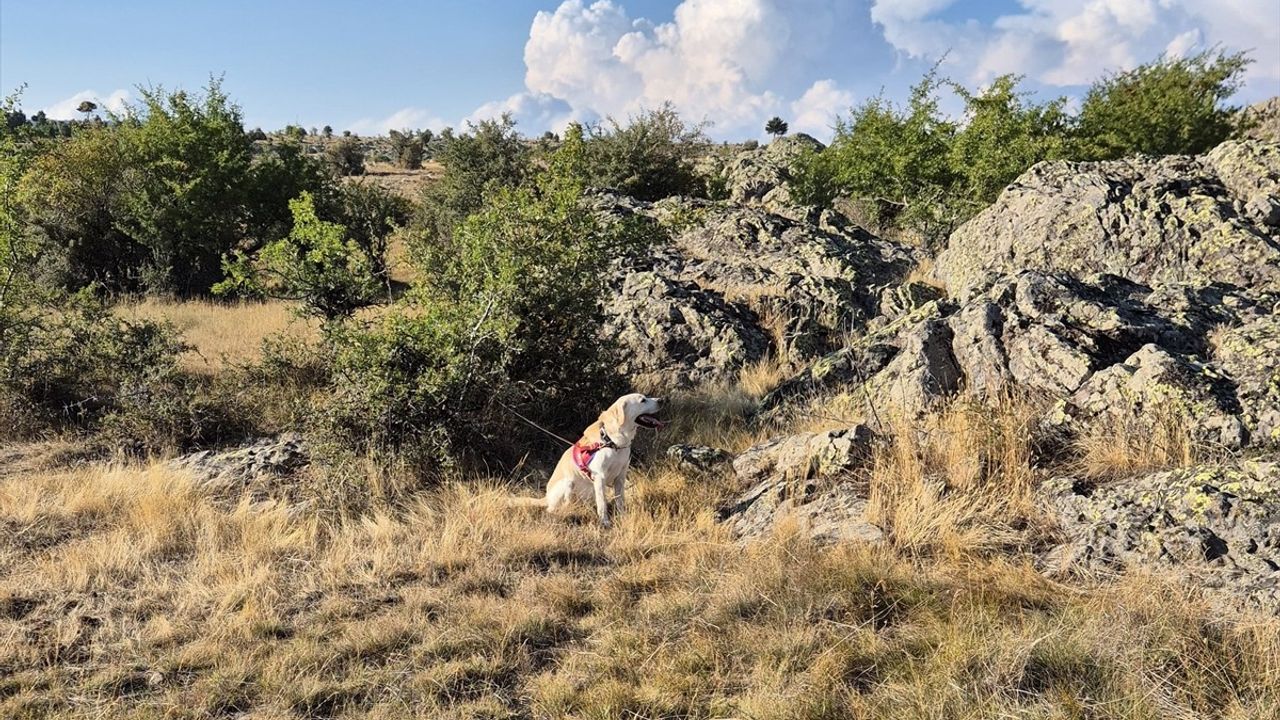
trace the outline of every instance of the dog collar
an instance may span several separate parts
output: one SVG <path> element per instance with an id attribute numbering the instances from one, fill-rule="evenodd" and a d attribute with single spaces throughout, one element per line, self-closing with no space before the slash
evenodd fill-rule
<path id="1" fill-rule="evenodd" d="M 594 456 L 599 450 L 607 448 L 618 449 L 618 445 L 601 428 L 600 435 L 601 441 L 585 444 L 581 440 L 572 446 L 572 457 L 575 465 L 585 474 L 590 476 L 589 465 Z"/>

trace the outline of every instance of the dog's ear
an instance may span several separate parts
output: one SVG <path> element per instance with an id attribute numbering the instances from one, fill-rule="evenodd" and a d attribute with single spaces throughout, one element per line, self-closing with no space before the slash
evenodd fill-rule
<path id="1" fill-rule="evenodd" d="M 606 434 L 611 438 L 616 439 L 622 437 L 625 420 L 625 413 L 621 404 L 616 403 L 600 414 L 599 420 Z"/>

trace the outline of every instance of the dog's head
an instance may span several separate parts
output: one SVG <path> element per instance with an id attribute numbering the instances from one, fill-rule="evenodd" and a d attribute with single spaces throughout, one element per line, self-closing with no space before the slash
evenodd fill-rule
<path id="1" fill-rule="evenodd" d="M 664 402 L 661 398 L 649 397 L 640 393 L 632 393 L 621 397 L 600 415 L 599 421 L 605 432 L 610 438 L 625 445 L 629 444 L 637 433 L 639 427 L 661 429 L 666 423 L 656 416 Z"/>

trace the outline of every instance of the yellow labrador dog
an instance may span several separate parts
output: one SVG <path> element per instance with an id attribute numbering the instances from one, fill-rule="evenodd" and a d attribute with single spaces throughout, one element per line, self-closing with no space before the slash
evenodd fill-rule
<path id="1" fill-rule="evenodd" d="M 562 455 L 548 482 L 545 498 L 514 498 L 513 505 L 544 507 L 551 512 L 561 511 L 574 499 L 589 503 L 593 499 L 602 527 L 612 526 L 605 488 L 612 486 L 614 498 L 614 514 L 619 516 L 624 510 L 625 480 L 631 456 L 631 445 L 641 427 L 660 429 L 666 424 L 656 416 L 663 399 L 632 393 L 621 397 L 600 415 L 596 422 L 586 428 L 581 438 Z"/>

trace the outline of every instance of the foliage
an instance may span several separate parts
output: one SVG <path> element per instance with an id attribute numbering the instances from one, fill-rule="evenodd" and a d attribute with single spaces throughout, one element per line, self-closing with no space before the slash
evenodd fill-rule
<path id="1" fill-rule="evenodd" d="M 437 150 L 433 154 L 444 165 L 444 173 L 438 181 L 428 186 L 422 195 L 418 215 L 414 223 L 424 241 L 447 240 L 456 226 L 464 219 L 482 206 L 486 193 L 498 188 L 520 187 L 530 173 L 529 153 L 515 129 L 515 121 L 505 114 L 500 118 L 468 125 L 468 132 L 456 136 L 447 127 L 436 139 Z"/>
<path id="2" fill-rule="evenodd" d="M 246 181 L 251 163 L 250 143 L 243 129 L 240 109 L 229 101 L 218 80 L 213 79 L 199 98 L 182 91 L 166 93 L 160 88 L 142 89 L 142 107 L 133 108 L 117 128 L 130 161 L 122 211 L 115 223 L 137 242 L 147 248 L 149 256 L 144 281 L 150 289 L 187 295 L 204 292 L 220 277 L 220 257 L 242 239 L 254 190 Z"/>
<path id="3" fill-rule="evenodd" d="M 330 321 L 349 316 L 357 309 L 371 304 L 377 292 L 378 284 L 370 257 L 358 243 L 348 237 L 344 226 L 317 218 L 313 197 L 306 192 L 289 203 L 294 225 L 288 236 L 268 244 L 252 257 L 240 252 L 223 264 L 228 278 L 214 286 L 214 292 L 269 296 L 300 301 L 304 312 Z"/>
<path id="4" fill-rule="evenodd" d="M 965 121 L 951 143 L 948 160 L 960 184 L 954 192 L 967 207 L 959 208 L 963 218 L 994 201 L 1002 190 L 1032 165 L 1043 160 L 1061 159 L 1067 155 L 1070 119 L 1064 111 L 1065 99 L 1059 98 L 1040 105 L 1030 102 L 1017 89 L 1019 77 L 1006 75 L 997 78 L 983 91 L 975 94 L 958 85 L 951 86 L 965 103 Z"/>
<path id="5" fill-rule="evenodd" d="M 1228 138 L 1238 125 L 1238 108 L 1222 104 L 1242 86 L 1244 72 L 1251 60 L 1243 53 L 1207 51 L 1185 58 L 1163 58 L 1099 80 L 1090 87 L 1080 111 L 1075 156 L 1081 159 L 1110 159 L 1136 153 L 1159 154 L 1196 154 L 1205 152 Z"/>
<path id="6" fill-rule="evenodd" d="M 536 399 L 537 417 L 552 423 L 595 405 L 616 388 L 610 346 L 600 334 L 601 258 L 616 256 L 644 241 L 645 228 L 629 223 L 607 223 L 580 207 L 586 156 L 581 130 L 572 132 L 531 187 L 501 189 L 489 194 L 484 206 L 457 227 L 449 243 L 428 244 L 418 258 L 424 280 L 405 305 L 368 329 L 348 325 L 334 332 L 336 386 L 325 416 L 333 436 L 347 439 L 357 452 L 396 452 L 424 466 L 437 466 L 471 451 L 498 462 L 514 459 L 512 442 L 525 431 L 512 425 L 504 406 L 519 406 Z"/>
<path id="7" fill-rule="evenodd" d="M 777 116 L 774 116 L 766 123 L 765 128 L 766 133 L 779 137 L 786 134 L 789 128 L 787 123 Z"/>
<path id="8" fill-rule="evenodd" d="M 664 104 L 661 108 L 642 112 L 630 118 L 625 126 L 610 117 L 604 126 L 593 126 L 587 129 L 587 151 L 590 185 L 610 187 L 637 198 L 651 201 L 675 195 L 705 195 L 705 189 L 693 166 L 697 158 L 705 150 L 708 142 L 702 125 L 687 125 L 670 104 Z"/>
<path id="9" fill-rule="evenodd" d="M 391 130 L 389 134 L 393 155 L 398 166 L 407 169 L 416 169 L 420 167 L 425 154 L 424 136 L 409 131 L 403 132 Z"/>
<path id="10" fill-rule="evenodd" d="M 149 249 L 120 226 L 129 211 L 129 188 L 121 181 L 132 169 L 131 150 L 122 133 L 113 128 L 83 128 L 69 139 L 52 145 L 34 161 L 18 187 L 18 197 L 27 212 L 27 221 L 42 234 L 54 252 L 47 254 L 49 280 L 60 287 L 79 288 L 95 283 L 114 289 L 137 287 L 140 273 L 151 257 Z"/>
<path id="11" fill-rule="evenodd" d="M 344 137 L 334 142 L 329 143 L 325 149 L 325 158 L 338 175 L 345 176 L 362 175 L 365 171 L 365 154 L 358 140 L 350 137 Z"/>

